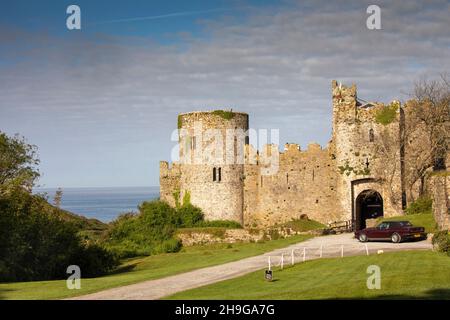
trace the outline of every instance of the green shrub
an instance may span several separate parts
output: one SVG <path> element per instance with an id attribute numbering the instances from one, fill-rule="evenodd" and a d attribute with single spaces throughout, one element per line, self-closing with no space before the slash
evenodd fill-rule
<path id="1" fill-rule="evenodd" d="M 177 210 L 176 215 L 179 220 L 177 224 L 181 227 L 193 227 L 199 224 L 204 221 L 203 220 L 204 216 L 202 210 L 199 208 L 190 204 L 185 204 Z"/>
<path id="2" fill-rule="evenodd" d="M 450 235 L 448 231 L 444 230 L 445 231 L 440 231 L 434 234 L 432 241 L 433 246 L 439 251 L 442 252 L 446 252 L 450 254 Z"/>
<path id="3" fill-rule="evenodd" d="M 387 125 L 391 123 L 395 120 L 397 111 L 399 107 L 400 106 L 396 103 L 392 103 L 386 106 L 385 106 L 376 113 L 375 120 L 379 123 L 385 125 Z"/>
<path id="4" fill-rule="evenodd" d="M 182 243 L 180 240 L 173 238 L 172 239 L 166 240 L 161 243 L 155 247 L 154 252 L 155 253 L 162 253 L 160 252 L 167 253 L 174 253 L 180 251 L 181 247 L 182 247 Z"/>
<path id="5" fill-rule="evenodd" d="M 83 277 L 95 277 L 103 275 L 108 273 L 114 270 L 119 263 L 118 256 L 112 252 L 96 244 L 92 244 L 94 245 L 89 245 L 79 251 L 78 255 L 73 260 L 73 264 L 79 266 L 81 270 Z"/>
<path id="6" fill-rule="evenodd" d="M 415 201 L 410 204 L 405 211 L 407 215 L 420 214 L 431 214 L 432 212 L 432 201 L 431 197 L 427 196 L 424 196 L 420 197 Z"/>
<path id="7" fill-rule="evenodd" d="M 179 251 L 182 245 L 174 237 L 174 233 L 178 225 L 181 224 L 181 220 L 178 216 L 175 210 L 166 203 L 158 200 L 154 201 L 144 202 L 139 206 L 139 214 L 129 214 L 120 216 L 112 224 L 105 241 L 105 245 L 116 253 L 121 258 Z"/>
<path id="8" fill-rule="evenodd" d="M 78 229 L 75 224 L 62 219 L 55 213 L 56 209 L 48 204 L 45 199 L 39 196 L 34 196 L 20 189 L 0 198 L 0 281 L 26 281 L 60 279 L 67 278 L 66 270 L 69 265 L 79 265 L 84 276 L 95 276 L 103 274 L 113 269 L 119 264 L 115 256 L 104 248 L 96 245 L 86 246 L 78 234 Z"/>

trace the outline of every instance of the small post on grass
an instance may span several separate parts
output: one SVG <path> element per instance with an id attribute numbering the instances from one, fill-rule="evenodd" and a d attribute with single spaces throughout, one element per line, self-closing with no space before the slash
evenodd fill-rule
<path id="1" fill-rule="evenodd" d="M 269 255 L 268 260 L 268 270 L 271 271 L 271 258 Z"/>
<path id="2" fill-rule="evenodd" d="M 295 263 L 294 250 L 292 250 L 291 253 L 291 265 L 294 265 Z"/>
<path id="3" fill-rule="evenodd" d="M 341 245 L 341 258 L 345 257 L 344 256 L 344 247 L 345 246 Z"/>
<path id="4" fill-rule="evenodd" d="M 283 269 L 284 263 L 284 254 L 282 254 L 281 257 L 281 264 L 280 262 L 281 269 Z"/>
<path id="5" fill-rule="evenodd" d="M 365 244 L 366 255 L 369 256 L 369 253 L 368 246 L 369 245 Z"/>
<path id="6" fill-rule="evenodd" d="M 303 262 L 307 261 L 306 260 L 306 249 L 304 246 L 303 253 Z"/>
<path id="7" fill-rule="evenodd" d="M 323 245 L 321 242 L 320 249 L 320 258 L 322 258 L 323 254 Z"/>

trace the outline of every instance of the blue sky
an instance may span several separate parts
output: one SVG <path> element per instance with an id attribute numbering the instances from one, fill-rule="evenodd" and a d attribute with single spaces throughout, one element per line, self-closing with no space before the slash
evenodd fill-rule
<path id="1" fill-rule="evenodd" d="M 435 77 L 450 70 L 449 1 L 376 1 L 382 9 L 382 30 L 371 31 L 366 28 L 366 8 L 374 1 L 199 1 L 60 1 L 3 1 L 0 12 L 0 130 L 10 134 L 19 133 L 38 146 L 41 160 L 41 185 L 48 187 L 141 186 L 158 184 L 158 160 L 169 160 L 174 143 L 170 139 L 179 112 L 226 107 L 250 113 L 250 126 L 254 128 L 280 129 L 280 143 L 298 142 L 304 149 L 311 140 L 326 145 L 331 133 L 330 83 L 333 78 L 348 84 L 357 83 L 360 97 L 366 100 L 389 101 L 394 98 L 405 99 L 418 77 Z M 82 31 L 70 31 L 65 28 L 66 9 L 69 4 L 79 4 L 82 14 Z"/>

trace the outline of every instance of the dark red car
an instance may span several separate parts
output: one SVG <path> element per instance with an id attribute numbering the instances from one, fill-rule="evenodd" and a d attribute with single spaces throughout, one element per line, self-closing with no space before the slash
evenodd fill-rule
<path id="1" fill-rule="evenodd" d="M 414 226 L 408 221 L 386 221 L 381 223 L 375 227 L 371 228 L 366 228 L 355 232 L 355 238 L 359 239 L 359 241 L 364 242 L 371 240 L 389 240 L 395 243 L 398 243 L 405 240 L 418 239 L 426 239 L 427 235 L 423 227 L 418 227 Z"/>

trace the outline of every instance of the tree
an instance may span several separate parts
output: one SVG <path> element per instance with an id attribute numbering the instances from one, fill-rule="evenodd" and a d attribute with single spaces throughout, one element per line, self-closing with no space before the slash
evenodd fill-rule
<path id="1" fill-rule="evenodd" d="M 377 122 L 383 125 L 378 133 L 378 139 L 373 145 L 372 155 L 382 161 L 376 161 L 371 168 L 372 175 L 380 178 L 386 185 L 392 205 L 400 210 L 407 200 L 412 202 L 425 194 L 425 179 L 429 171 L 436 169 L 445 169 L 445 159 L 449 151 L 448 146 L 450 119 L 450 82 L 446 76 L 441 76 L 440 80 L 430 80 L 422 79 L 416 82 L 409 101 L 404 103 L 399 115 L 399 130 L 395 130 L 397 123 L 393 122 L 398 108 L 397 103 L 385 106 L 377 116 Z M 406 199 L 400 194 L 397 179 L 398 175 L 402 175 Z M 390 127 L 390 123 L 394 123 L 394 127 Z"/>
<path id="2" fill-rule="evenodd" d="M 61 206 L 61 203 L 63 192 L 61 188 L 58 188 L 55 193 L 54 200 L 54 205 L 58 208 L 62 207 Z"/>
<path id="3" fill-rule="evenodd" d="M 448 140 L 450 136 L 450 82 L 447 76 L 441 75 L 440 79 L 436 80 L 430 80 L 422 79 L 416 82 L 412 95 L 412 99 L 406 103 L 405 110 L 405 125 L 403 141 L 406 152 L 405 162 L 406 174 L 405 184 L 410 199 L 414 200 L 416 194 L 420 196 L 424 194 L 425 190 L 424 186 L 427 173 L 433 169 L 438 170 L 445 169 L 445 158 L 449 151 Z"/>
<path id="4" fill-rule="evenodd" d="M 35 180 L 39 177 L 39 173 L 36 167 L 39 163 L 39 159 L 37 157 L 37 150 L 36 146 L 28 144 L 23 137 L 16 135 L 13 137 L 9 137 L 4 133 L 0 132 L 0 196 L 5 194 L 9 190 L 19 187 L 29 190 L 33 187 Z"/>

